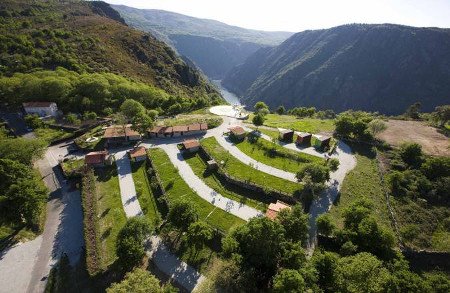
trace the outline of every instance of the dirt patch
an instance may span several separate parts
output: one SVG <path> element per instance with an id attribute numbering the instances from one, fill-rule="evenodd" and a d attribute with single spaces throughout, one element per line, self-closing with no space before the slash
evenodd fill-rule
<path id="1" fill-rule="evenodd" d="M 424 152 L 430 155 L 443 156 L 450 156 L 450 140 L 445 136 L 437 131 L 437 129 L 426 125 L 422 122 L 415 121 L 389 120 L 387 123 L 387 129 L 377 136 L 379 138 L 394 146 L 398 146 L 404 142 L 414 142 L 420 144 L 422 147 Z"/>

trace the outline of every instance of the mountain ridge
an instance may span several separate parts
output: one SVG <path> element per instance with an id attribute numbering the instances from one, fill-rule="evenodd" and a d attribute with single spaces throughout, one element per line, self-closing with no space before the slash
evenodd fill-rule
<path id="1" fill-rule="evenodd" d="M 357 109 L 382 112 L 388 114 L 399 114 L 410 104 L 420 100 L 426 110 L 432 110 L 436 105 L 448 103 L 450 98 L 450 88 L 444 81 L 450 79 L 450 30 L 437 28 L 417 28 L 399 25 L 387 24 L 372 25 L 364 24 L 349 24 L 328 29 L 303 31 L 294 35 L 276 47 L 261 49 L 249 57 L 245 63 L 232 69 L 223 81 L 223 85 L 231 91 L 243 97 L 245 103 L 252 103 L 261 99 L 273 107 L 283 104 L 288 107 L 303 106 L 314 106 L 320 108 L 329 108 L 340 111 L 352 108 Z"/>
<path id="2" fill-rule="evenodd" d="M 229 25 L 215 20 L 197 18 L 177 13 L 162 10 L 152 9 L 139 9 L 130 7 L 123 5 L 112 5 L 125 20 L 127 24 L 138 29 L 151 33 L 161 40 L 171 45 L 180 55 L 184 55 L 191 60 L 209 77 L 213 79 L 221 79 L 229 69 L 242 62 L 259 48 L 278 44 L 294 33 L 286 32 L 270 32 L 247 29 Z"/>

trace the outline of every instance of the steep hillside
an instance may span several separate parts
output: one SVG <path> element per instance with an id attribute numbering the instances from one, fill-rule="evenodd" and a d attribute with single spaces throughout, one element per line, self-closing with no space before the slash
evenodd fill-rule
<path id="1" fill-rule="evenodd" d="M 354 109 L 377 111 L 388 114 L 402 113 L 407 106 L 417 101 L 422 102 L 423 110 L 432 110 L 437 105 L 450 103 L 450 30 L 434 28 L 418 28 L 387 24 L 379 25 L 366 25 L 354 24 L 322 30 L 307 31 L 296 34 L 277 47 L 261 49 L 247 59 L 245 63 L 231 70 L 223 82 L 225 87 L 243 97 L 244 102 L 250 105 L 261 99 L 274 108 L 282 104 L 287 107 L 302 106 L 314 106 L 318 108 L 329 108 L 339 111 Z"/>
<path id="2" fill-rule="evenodd" d="M 199 73 L 181 60 L 171 48 L 151 35 L 128 27 L 118 13 L 107 4 L 102 2 L 66 1 L 62 2 L 48 1 L 9 0 L 0 2 L 0 74 L 8 76 L 17 72 L 29 72 L 40 68 L 53 70 L 60 67 L 79 72 L 110 72 L 160 88 L 176 98 L 196 99 L 201 98 L 210 102 L 219 100 L 220 96 Z"/>
<path id="3" fill-rule="evenodd" d="M 138 9 L 120 5 L 113 5 L 129 25 L 144 31 L 151 32 L 160 39 L 170 44 L 182 55 L 184 55 L 190 59 L 210 77 L 214 79 L 221 79 L 227 71 L 233 67 L 245 61 L 246 58 L 261 47 L 277 45 L 293 34 L 286 32 L 269 32 L 246 29 L 229 25 L 213 20 L 195 18 L 167 11 L 148 9 Z"/>

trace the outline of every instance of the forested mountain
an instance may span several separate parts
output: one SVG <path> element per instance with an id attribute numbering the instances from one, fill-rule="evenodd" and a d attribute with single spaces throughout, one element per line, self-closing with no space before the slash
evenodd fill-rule
<path id="1" fill-rule="evenodd" d="M 339 112 L 348 109 L 359 109 L 392 114 L 402 113 L 408 105 L 420 100 L 425 111 L 433 110 L 435 106 L 450 103 L 450 30 L 435 28 L 419 28 L 388 24 L 373 25 L 353 24 L 329 29 L 306 31 L 295 34 L 277 47 L 261 49 L 248 58 L 246 62 L 230 71 L 223 82 L 224 86 L 242 97 L 244 102 L 250 105 L 261 99 L 272 107 L 283 105 L 287 107 L 304 106 L 314 106 L 322 109 L 329 108 Z"/>
<path id="2" fill-rule="evenodd" d="M 47 94 L 55 96 L 55 91 L 69 92 L 69 96 L 75 104 L 80 105 L 82 100 L 88 98 L 87 103 L 94 103 L 101 98 L 103 103 L 97 103 L 97 108 L 108 106 L 112 99 L 138 98 L 152 100 L 155 94 L 163 100 L 168 102 L 166 109 L 172 104 L 177 103 L 180 108 L 188 109 L 197 105 L 202 106 L 220 101 L 220 95 L 202 76 L 200 72 L 187 65 L 169 46 L 147 33 L 142 32 L 127 26 L 119 14 L 106 3 L 102 2 L 70 1 L 42 1 L 9 0 L 0 2 L 0 92 L 0 98 L 10 102 L 18 102 L 22 99 L 48 99 Z M 70 71 L 59 70 L 54 74 L 47 73 L 35 74 L 40 70 L 56 70 L 59 66 Z M 73 90 L 81 79 L 85 84 L 82 92 Z M 14 95 L 19 87 L 23 96 Z"/>
<path id="3" fill-rule="evenodd" d="M 213 20 L 197 18 L 166 11 L 149 9 L 138 9 L 121 5 L 113 5 L 128 24 L 138 29 L 152 33 L 160 39 L 172 45 L 180 54 L 189 58 L 210 77 L 214 79 L 219 79 L 223 77 L 225 73 L 233 67 L 245 61 L 247 57 L 262 47 L 277 45 L 293 34 L 288 32 L 271 32 L 252 30 L 229 25 Z"/>

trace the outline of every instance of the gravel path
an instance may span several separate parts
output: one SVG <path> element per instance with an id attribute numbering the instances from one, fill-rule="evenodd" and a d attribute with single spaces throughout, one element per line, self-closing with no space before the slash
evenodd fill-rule
<path id="1" fill-rule="evenodd" d="M 151 247 L 145 252 L 150 256 L 155 265 L 164 273 L 172 278 L 177 283 L 190 292 L 194 290 L 194 288 L 204 280 L 204 276 L 200 274 L 193 268 L 184 262 L 179 260 L 175 255 L 171 253 L 167 247 L 163 244 L 161 239 L 157 236 L 152 236 L 150 240 L 151 242 Z M 118 172 L 119 184 L 123 207 L 128 218 L 136 216 L 143 215 L 136 193 L 134 182 L 132 176 L 132 172 L 129 158 L 126 151 L 120 151 L 115 153 L 116 163 Z"/>
<path id="2" fill-rule="evenodd" d="M 230 213 L 247 221 L 251 218 L 258 216 L 261 216 L 261 212 L 253 208 L 246 205 L 225 197 L 221 195 L 208 186 L 194 173 L 192 169 L 182 156 L 176 144 L 160 144 L 159 147 L 163 149 L 168 155 L 170 160 L 178 169 L 180 175 L 187 184 L 201 197 L 215 206 L 220 208 Z"/>
<path id="3" fill-rule="evenodd" d="M 116 161 L 116 163 L 118 174 L 120 190 L 122 203 L 127 217 L 131 217 L 143 215 L 137 196 L 134 182 L 132 176 L 132 172 L 130 162 L 127 151 L 120 151 L 114 154 Z"/>

